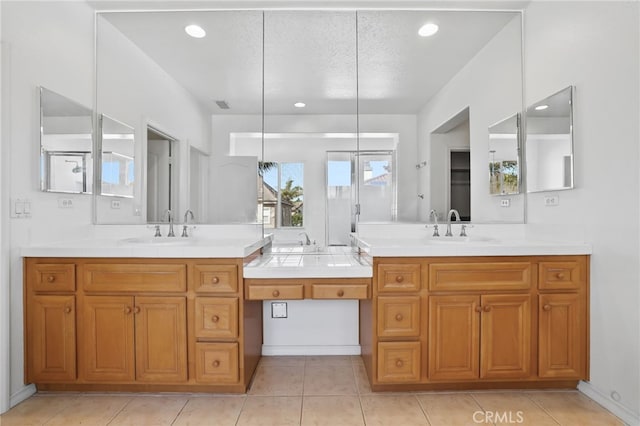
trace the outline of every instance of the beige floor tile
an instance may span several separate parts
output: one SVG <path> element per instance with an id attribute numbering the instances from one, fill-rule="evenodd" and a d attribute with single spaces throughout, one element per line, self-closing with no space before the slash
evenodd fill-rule
<path id="1" fill-rule="evenodd" d="M 19 426 L 40 425 L 44 424 L 58 414 L 67 410 L 75 405 L 75 401 L 81 397 L 77 394 L 59 395 L 48 395 L 35 395 L 19 404 L 7 412 L 0 416 L 0 425 L 5 426 Z"/>
<path id="2" fill-rule="evenodd" d="M 46 425 L 51 426 L 84 425 L 90 425 L 95 426 L 102 425 L 106 425 L 122 411 L 128 403 L 132 400 L 133 396 L 103 395 L 86 395 L 76 398 L 74 403 L 67 409 L 55 415 Z"/>
<path id="3" fill-rule="evenodd" d="M 446 394 L 421 394 L 416 396 L 426 414 L 429 421 L 432 426 L 447 425 L 453 425 L 457 426 L 468 425 L 476 425 L 479 423 L 492 423 L 484 421 L 483 411 L 470 394 L 462 393 L 448 393 Z M 480 418 L 483 418 L 481 422 L 476 421 Z"/>
<path id="4" fill-rule="evenodd" d="M 260 366 L 304 366 L 306 361 L 307 357 L 303 356 L 262 356 L 260 360 Z"/>
<path id="5" fill-rule="evenodd" d="M 592 400 L 576 391 L 569 392 L 529 392 L 525 394 L 539 405 L 563 426 L 569 426 L 578 425 L 582 426 L 593 425 L 601 426 L 610 425 L 624 425 L 621 421 Z"/>
<path id="6" fill-rule="evenodd" d="M 357 390 L 353 366 L 349 363 L 348 365 L 317 365 L 311 366 L 307 365 L 305 368 L 304 383 L 304 395 L 357 395 Z"/>
<path id="7" fill-rule="evenodd" d="M 127 406 L 109 423 L 109 426 L 126 425 L 152 425 L 156 426 L 163 425 L 171 425 L 185 405 L 188 399 L 186 396 L 147 395 L 143 396 L 134 396 Z"/>
<path id="8" fill-rule="evenodd" d="M 299 425 L 301 416 L 302 397 L 276 397 L 248 396 L 246 400 L 236 426 L 257 426 L 259 425 L 270 426 L 279 425 L 277 426 Z"/>
<path id="9" fill-rule="evenodd" d="M 301 396 L 303 389 L 304 372 L 305 366 L 259 366 L 255 374 L 250 388 L 248 394 L 252 395 L 273 396 Z"/>
<path id="10" fill-rule="evenodd" d="M 546 426 L 551 425 L 557 426 L 559 424 L 527 396 L 521 393 L 507 392 L 493 392 L 489 393 L 473 393 L 472 396 L 480 406 L 486 413 L 481 416 L 477 415 L 479 419 L 499 425 L 516 423 L 522 425 Z"/>
<path id="11" fill-rule="evenodd" d="M 245 396 L 200 396 L 190 398 L 187 403 L 178 416 L 172 426 L 218 426 L 235 425 L 245 402 Z"/>
<path id="12" fill-rule="evenodd" d="M 312 366 L 335 365 L 352 365 L 352 356 L 346 355 L 338 355 L 336 356 L 310 356 L 306 357 L 306 366 Z"/>
<path id="13" fill-rule="evenodd" d="M 366 426 L 379 426 L 400 425 L 404 426 L 423 425 L 428 425 L 427 419 L 422 411 L 418 402 L 414 395 L 369 395 L 360 397 Z"/>
<path id="14" fill-rule="evenodd" d="M 345 426 L 364 426 L 363 416 L 359 399 L 357 396 L 305 396 L 303 399 L 302 416 L 302 426 L 309 426 L 336 425 Z"/>
<path id="15" fill-rule="evenodd" d="M 366 371 L 364 364 L 360 364 L 356 365 L 354 363 L 354 369 L 357 389 L 358 393 L 362 395 L 371 394 L 372 392 L 369 380 Z"/>

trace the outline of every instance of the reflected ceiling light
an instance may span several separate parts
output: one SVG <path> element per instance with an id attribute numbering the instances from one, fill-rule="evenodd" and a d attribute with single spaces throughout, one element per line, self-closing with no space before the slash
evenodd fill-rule
<path id="1" fill-rule="evenodd" d="M 548 105 L 544 104 L 543 105 L 539 105 L 535 107 L 535 110 L 539 111 L 544 110 L 548 108 Z"/>
<path id="2" fill-rule="evenodd" d="M 206 33 L 204 29 L 197 25 L 193 24 L 185 27 L 185 32 L 190 36 L 194 38 L 201 38 L 205 37 Z"/>
<path id="3" fill-rule="evenodd" d="M 439 28 L 440 27 L 436 24 L 432 23 L 429 23 L 425 24 L 419 29 L 418 34 L 423 37 L 428 37 L 432 36 L 438 32 Z"/>
<path id="4" fill-rule="evenodd" d="M 302 102 L 298 102 L 293 105 L 297 108 L 302 108 L 306 107 L 306 104 Z"/>

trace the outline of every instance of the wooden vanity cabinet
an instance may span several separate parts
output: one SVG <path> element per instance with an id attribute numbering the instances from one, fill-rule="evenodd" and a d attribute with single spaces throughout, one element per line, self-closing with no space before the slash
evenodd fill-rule
<path id="1" fill-rule="evenodd" d="M 374 258 L 373 296 L 371 302 L 361 307 L 360 320 L 363 357 L 373 390 L 497 388 L 503 387 L 575 387 L 579 379 L 588 379 L 588 256 L 505 256 L 487 257 Z"/>
<path id="2" fill-rule="evenodd" d="M 257 302 L 243 301 L 242 259 L 58 258 L 25 258 L 25 346 L 26 380 L 42 390 L 190 391 L 245 392 L 259 359 L 262 339 L 261 305 Z"/>

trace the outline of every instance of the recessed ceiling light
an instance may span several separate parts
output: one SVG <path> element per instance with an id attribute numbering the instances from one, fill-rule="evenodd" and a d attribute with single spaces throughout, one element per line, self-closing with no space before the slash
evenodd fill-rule
<path id="1" fill-rule="evenodd" d="M 206 36 L 206 34 L 205 30 L 201 27 L 197 25 L 193 24 L 194 25 L 189 25 L 185 27 L 185 32 L 190 36 L 196 38 L 202 38 Z"/>
<path id="2" fill-rule="evenodd" d="M 548 108 L 548 105 L 544 104 L 543 105 L 539 105 L 535 107 L 535 110 L 539 111 L 544 110 Z"/>
<path id="3" fill-rule="evenodd" d="M 429 23 L 425 24 L 419 29 L 418 34 L 423 37 L 428 37 L 432 36 L 438 32 L 439 28 L 440 27 L 436 24 L 432 23 Z"/>
<path id="4" fill-rule="evenodd" d="M 302 108 L 306 107 L 306 104 L 302 102 L 298 102 L 293 105 L 297 108 Z"/>

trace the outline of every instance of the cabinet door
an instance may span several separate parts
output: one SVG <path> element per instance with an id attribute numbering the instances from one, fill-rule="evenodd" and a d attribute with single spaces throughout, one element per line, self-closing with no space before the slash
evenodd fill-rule
<path id="1" fill-rule="evenodd" d="M 480 297 L 472 295 L 457 295 L 453 296 L 429 296 L 429 379 L 434 380 L 450 380 L 477 379 L 479 375 L 479 321 Z"/>
<path id="2" fill-rule="evenodd" d="M 28 308 L 27 327 L 26 334 L 28 341 L 28 380 L 32 382 L 53 382 L 76 381 L 76 339 L 75 316 L 75 295 L 41 295 L 33 296 L 31 304 Z"/>
<path id="3" fill-rule="evenodd" d="M 135 379 L 134 360 L 134 298 L 129 296 L 85 296 L 83 308 L 83 325 L 84 329 L 83 338 L 83 378 L 89 381 L 106 382 L 131 382 Z"/>
<path id="4" fill-rule="evenodd" d="M 494 295 L 482 296 L 481 341 L 481 378 L 525 378 L 530 375 L 531 349 L 530 298 L 529 294 L 519 295 Z"/>
<path id="5" fill-rule="evenodd" d="M 136 380 L 144 382 L 178 382 L 187 380 L 187 350 L 186 301 L 185 297 L 135 297 Z"/>
<path id="6" fill-rule="evenodd" d="M 586 351 L 584 347 L 584 336 L 586 332 L 581 321 L 584 316 L 580 294 L 547 294 L 539 296 L 539 339 L 538 350 L 539 376 L 546 378 L 584 378 L 584 370 Z"/>

